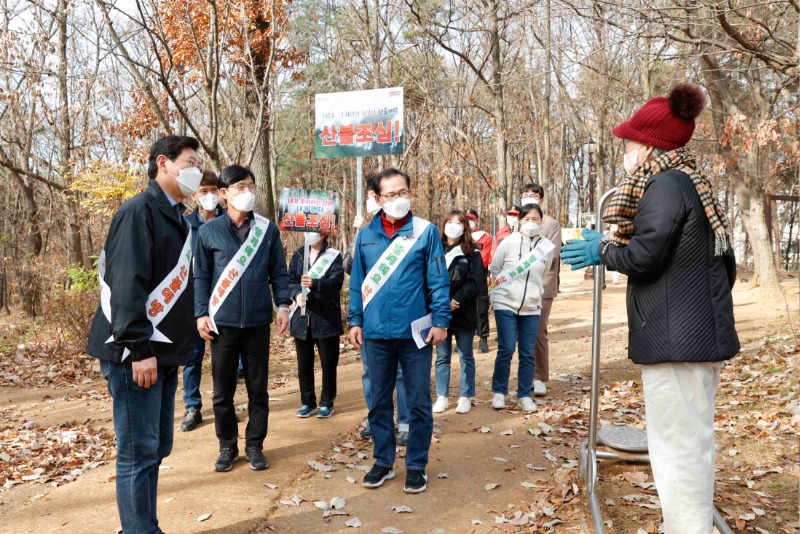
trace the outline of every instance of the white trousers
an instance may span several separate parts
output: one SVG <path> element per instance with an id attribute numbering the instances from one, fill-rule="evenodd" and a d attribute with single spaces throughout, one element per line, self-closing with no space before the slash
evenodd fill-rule
<path id="1" fill-rule="evenodd" d="M 641 366 L 645 402 L 647 433 L 650 462 L 663 513 L 665 534 L 708 534 L 712 533 L 715 469 L 714 406 L 722 362 L 712 363 L 667 363 Z"/>

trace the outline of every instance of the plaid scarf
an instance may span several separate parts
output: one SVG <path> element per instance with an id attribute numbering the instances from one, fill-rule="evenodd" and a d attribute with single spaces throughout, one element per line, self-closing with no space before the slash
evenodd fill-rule
<path id="1" fill-rule="evenodd" d="M 603 213 L 603 222 L 618 225 L 618 230 L 604 240 L 618 246 L 627 245 L 634 234 L 633 220 L 637 212 L 639 200 L 644 193 L 646 183 L 650 177 L 671 169 L 676 169 L 688 175 L 696 189 L 715 235 L 715 255 L 720 256 L 724 254 L 731 240 L 731 234 L 727 218 L 717 198 L 713 193 L 710 181 L 698 170 L 695 154 L 683 146 L 642 164 L 633 176 L 628 176 L 621 181 L 617 189 Z"/>

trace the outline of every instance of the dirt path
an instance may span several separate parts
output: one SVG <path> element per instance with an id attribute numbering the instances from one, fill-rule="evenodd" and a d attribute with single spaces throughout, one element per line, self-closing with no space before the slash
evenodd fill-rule
<path id="1" fill-rule="evenodd" d="M 339 394 L 334 418 L 299 420 L 293 416 L 300 403 L 295 379 L 272 391 L 269 435 L 265 446 L 270 465 L 268 471 L 254 472 L 242 461 L 228 474 L 215 473 L 212 468 L 217 451 L 210 405 L 210 377 L 204 377 L 205 423 L 192 433 L 176 432 L 173 452 L 162 468 L 159 489 L 159 516 L 164 532 L 227 532 L 274 531 L 292 533 L 351 530 L 344 523 L 358 516 L 364 532 L 379 532 L 388 526 L 406 532 L 492 532 L 496 515 L 530 512 L 529 502 L 544 498 L 543 494 L 566 490 L 565 503 L 551 518 L 564 521 L 557 531 L 572 532 L 590 531 L 582 490 L 573 493 L 575 446 L 585 431 L 583 416 L 565 417 L 574 406 L 582 407 L 588 385 L 591 317 L 591 285 L 578 274 L 563 271 L 562 296 L 556 300 L 551 321 L 551 379 L 549 396 L 537 400 L 539 411 L 530 417 L 511 411 L 496 412 L 487 405 L 494 352 L 477 358 L 478 405 L 467 416 L 453 413 L 459 364 L 454 360 L 451 409 L 436 417 L 437 428 L 430 455 L 428 492 L 412 497 L 401 491 L 405 472 L 402 457 L 397 458 L 398 477 L 378 490 L 367 490 L 360 485 L 364 471 L 346 465 L 371 466 L 370 445 L 355 439 L 354 432 L 365 413 L 360 381 L 361 364 L 351 359 L 339 368 Z M 86 472 L 74 482 L 55 488 L 30 482 L 0 493 L 0 532 L 74 532 L 113 533 L 118 525 L 113 478 L 113 462 Z M 110 427 L 110 399 L 98 392 L 104 385 L 99 381 L 70 390 L 0 389 L 0 412 L 14 405 L 42 425 L 91 419 L 94 426 Z M 626 327 L 623 278 L 619 286 L 609 286 L 604 299 L 604 382 L 637 375 L 626 358 Z M 788 322 L 782 305 L 759 303 L 755 292 L 739 286 L 735 292 L 737 321 L 742 339 L 755 338 Z M 344 497 L 346 515 L 323 518 L 323 512 L 312 501 L 329 501 L 334 497 Z M 335 466 L 334 472 L 317 472 L 307 466 L 310 459 Z M 397 513 L 391 507 L 407 505 L 413 513 Z M 179 390 L 176 415 L 184 413 Z M 299 505 L 287 504 L 295 496 L 304 499 Z M 197 522 L 198 515 L 212 513 L 207 521 Z M 506 523 L 497 526 L 513 532 L 514 526 Z M 241 386 L 237 402 L 246 402 Z M 536 436 L 528 430 L 545 429 Z M 510 383 L 516 384 L 515 368 Z M 489 483 L 500 485 L 487 491 Z"/>

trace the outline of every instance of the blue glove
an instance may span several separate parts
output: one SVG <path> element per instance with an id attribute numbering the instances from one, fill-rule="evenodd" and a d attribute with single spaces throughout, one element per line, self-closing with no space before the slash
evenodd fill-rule
<path id="1" fill-rule="evenodd" d="M 571 241 L 562 247 L 561 258 L 564 262 L 570 265 L 572 271 L 594 265 L 598 265 L 602 263 L 599 253 L 599 247 L 602 234 L 590 229 L 585 229 L 580 233 L 585 240 L 579 240 Z"/>

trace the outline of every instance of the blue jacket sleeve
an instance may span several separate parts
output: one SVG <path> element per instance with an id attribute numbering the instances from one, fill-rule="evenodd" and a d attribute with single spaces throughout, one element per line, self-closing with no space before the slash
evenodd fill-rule
<path id="1" fill-rule="evenodd" d="M 208 232 L 203 225 L 197 233 L 195 251 L 193 262 L 195 317 L 197 318 L 209 315 L 209 302 L 212 289 L 212 281 L 214 261 L 213 253 L 207 246 L 206 240 Z"/>
<path id="2" fill-rule="evenodd" d="M 350 283 L 348 315 L 348 326 L 363 326 L 363 305 L 361 289 L 362 284 L 366 275 L 364 263 L 360 253 L 361 247 L 361 242 L 364 232 L 359 232 L 357 237 L 352 255 L 352 265 L 350 275 Z"/>
<path id="3" fill-rule="evenodd" d="M 270 240 L 271 248 L 269 252 L 268 264 L 269 278 L 274 300 L 277 306 L 288 306 L 292 303 L 289 294 L 289 277 L 286 262 L 286 254 L 280 236 L 280 232 L 275 224 L 271 224 L 267 231 L 275 233 Z"/>
<path id="4" fill-rule="evenodd" d="M 288 274 L 289 274 L 289 294 L 291 298 L 296 298 L 301 293 L 302 289 L 301 280 L 303 263 L 302 254 L 298 249 L 294 254 L 290 262 Z"/>
<path id="5" fill-rule="evenodd" d="M 649 278 L 657 276 L 663 271 L 677 241 L 686 216 L 682 192 L 676 181 L 666 175 L 649 182 L 644 193 L 639 201 L 637 213 L 634 219 L 635 234 L 627 246 L 608 246 L 601 256 L 604 264 L 632 278 Z"/>
<path id="6" fill-rule="evenodd" d="M 426 277 L 427 295 L 430 305 L 434 327 L 448 329 L 451 319 L 449 277 L 441 239 L 437 232 L 435 225 L 431 225 L 427 231 L 428 242 L 426 264 Z"/>

